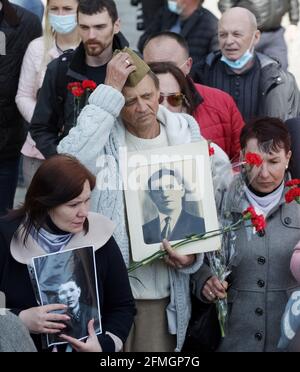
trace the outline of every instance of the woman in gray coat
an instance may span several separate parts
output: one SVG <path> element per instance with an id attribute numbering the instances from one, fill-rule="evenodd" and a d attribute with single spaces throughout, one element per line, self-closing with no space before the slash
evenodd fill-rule
<path id="1" fill-rule="evenodd" d="M 280 321 L 290 294 L 298 285 L 291 273 L 289 264 L 294 248 L 300 237 L 300 206 L 296 203 L 286 204 L 285 200 L 287 172 L 291 156 L 290 145 L 290 137 L 285 125 L 279 119 L 267 118 L 262 118 L 244 127 L 241 136 L 241 147 L 244 153 L 256 153 L 262 157 L 264 163 L 259 167 L 246 168 L 245 174 L 237 176 L 224 199 L 224 209 L 231 217 L 234 222 L 240 219 L 243 212 L 250 204 L 256 209 L 257 213 L 265 215 L 267 226 L 261 234 L 253 234 L 251 229 L 243 227 L 236 232 L 235 250 L 236 254 L 233 259 L 231 268 L 230 285 L 226 282 L 221 283 L 211 272 L 208 266 L 204 265 L 193 277 L 196 296 L 203 301 L 215 301 L 217 297 L 224 298 L 227 294 L 228 302 L 228 319 L 226 336 L 222 341 L 218 351 L 227 352 L 263 352 L 278 351 L 277 346 L 280 335 Z"/>

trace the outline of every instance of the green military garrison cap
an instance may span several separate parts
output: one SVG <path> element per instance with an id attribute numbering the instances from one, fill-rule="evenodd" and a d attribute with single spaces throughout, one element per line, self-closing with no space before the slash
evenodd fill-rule
<path id="1" fill-rule="evenodd" d="M 120 51 L 118 49 L 114 51 L 114 55 L 115 55 L 120 52 L 128 53 L 133 63 L 136 67 L 136 70 L 130 74 L 127 80 L 126 84 L 130 86 L 131 87 L 135 87 L 147 74 L 150 70 L 150 68 L 133 50 L 127 47 L 126 47 Z"/>

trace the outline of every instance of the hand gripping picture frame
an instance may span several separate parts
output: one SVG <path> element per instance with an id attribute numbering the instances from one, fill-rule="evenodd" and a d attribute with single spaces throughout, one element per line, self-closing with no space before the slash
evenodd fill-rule
<path id="1" fill-rule="evenodd" d="M 149 151 L 129 152 L 127 156 L 127 168 L 123 176 L 128 223 L 132 256 L 133 262 L 139 262 L 156 252 L 160 247 L 163 239 L 168 239 L 172 244 L 177 243 L 194 234 L 201 234 L 219 229 L 211 170 L 211 160 L 209 154 L 207 140 L 188 144 L 155 149 Z M 208 239 L 189 243 L 177 249 L 178 253 L 183 255 L 201 253 L 220 249 L 221 241 L 219 235 Z"/>
<path id="2" fill-rule="evenodd" d="M 69 316 L 70 320 L 65 322 L 66 327 L 62 333 L 80 340 L 84 339 L 88 337 L 88 330 L 87 326 L 89 321 L 94 319 L 95 334 L 102 333 L 97 277 L 96 273 L 94 247 L 89 245 L 86 247 L 80 247 L 32 258 L 32 261 L 37 289 L 37 295 L 39 302 L 42 306 L 52 304 L 63 304 L 67 306 L 66 311 L 56 311 L 59 313 L 63 313 Z M 66 343 L 57 335 L 47 334 L 47 347 Z"/>

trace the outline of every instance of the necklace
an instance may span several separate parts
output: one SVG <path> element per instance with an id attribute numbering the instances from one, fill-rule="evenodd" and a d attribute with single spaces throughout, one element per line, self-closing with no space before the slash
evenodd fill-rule
<path id="1" fill-rule="evenodd" d="M 66 51 L 62 49 L 61 49 L 58 44 L 56 40 L 55 43 L 57 49 L 59 53 L 60 54 L 62 54 Z"/>
<path id="2" fill-rule="evenodd" d="M 68 49 L 62 49 L 58 44 L 56 40 L 55 43 L 57 49 L 60 55 L 61 54 L 62 54 L 66 52 L 67 51 L 71 50 L 75 50 L 76 48 L 77 47 L 73 45 L 67 48 Z"/>

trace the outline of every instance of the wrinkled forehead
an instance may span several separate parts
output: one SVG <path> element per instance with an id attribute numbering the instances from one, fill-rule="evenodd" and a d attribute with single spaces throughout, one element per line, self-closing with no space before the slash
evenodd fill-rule
<path id="1" fill-rule="evenodd" d="M 250 12 L 246 9 L 240 8 L 233 8 L 228 11 L 224 13 L 218 24 L 219 33 L 220 31 L 235 32 L 240 32 L 244 34 L 253 34 L 257 30 L 257 26 L 255 16 Z"/>

